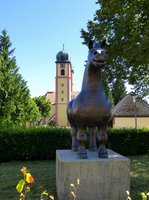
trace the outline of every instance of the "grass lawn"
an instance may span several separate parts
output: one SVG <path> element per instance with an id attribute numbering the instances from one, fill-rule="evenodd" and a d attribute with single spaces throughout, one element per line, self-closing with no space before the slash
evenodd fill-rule
<path id="1" fill-rule="evenodd" d="M 143 156 L 133 156 L 129 157 L 131 162 L 131 168 L 130 172 L 131 178 L 131 194 L 132 200 L 140 200 L 142 199 L 140 195 L 141 192 L 145 192 L 145 193 L 149 192 L 149 155 Z M 148 198 L 149 200 L 149 197 Z"/>
<path id="2" fill-rule="evenodd" d="M 16 190 L 15 188 L 18 182 L 22 177 L 20 170 L 23 166 L 26 166 L 30 171 L 32 175 L 35 179 L 35 183 L 31 184 L 31 191 L 28 195 L 28 196 L 27 200 L 38 200 L 40 199 L 40 195 L 42 191 L 47 190 L 49 194 L 56 196 L 56 192 L 55 173 L 55 161 L 20 161 L 18 162 L 17 162 L 0 163 L 0 200 L 19 200 L 19 194 Z M 141 200 L 141 197 L 139 193 L 144 192 L 149 192 L 149 155 L 147 156 L 134 156 L 129 157 L 131 161 L 131 194 L 132 200 Z"/>
<path id="3" fill-rule="evenodd" d="M 19 200 L 19 194 L 15 188 L 18 182 L 21 178 L 23 178 L 22 174 L 20 170 L 23 166 L 27 167 L 27 168 L 35 179 L 35 183 L 31 184 L 30 183 L 31 189 L 30 193 L 28 193 L 27 198 L 27 200 L 38 200 L 40 199 L 40 195 L 42 191 L 46 190 L 52 195 L 53 193 L 55 197 L 56 192 L 55 181 L 55 161 L 20 161 L 18 162 L 17 162 L 0 163 L 0 200 Z"/>

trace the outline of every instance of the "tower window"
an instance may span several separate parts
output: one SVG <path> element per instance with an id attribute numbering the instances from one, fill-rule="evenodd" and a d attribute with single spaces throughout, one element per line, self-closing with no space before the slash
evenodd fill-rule
<path id="1" fill-rule="evenodd" d="M 65 70 L 63 69 L 61 69 L 61 76 L 64 76 L 65 74 Z"/>

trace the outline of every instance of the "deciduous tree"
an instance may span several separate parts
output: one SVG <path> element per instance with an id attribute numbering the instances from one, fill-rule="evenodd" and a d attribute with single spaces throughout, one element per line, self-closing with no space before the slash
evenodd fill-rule
<path id="1" fill-rule="evenodd" d="M 148 71 L 149 65 L 149 0 L 113 0 L 107 1 L 103 0 L 99 0 L 95 3 L 99 6 L 94 17 L 94 20 L 87 23 L 87 31 L 81 29 L 81 36 L 84 40 L 84 43 L 87 44 L 89 38 L 93 38 L 99 41 L 106 39 L 107 43 L 107 47 L 108 55 L 106 73 L 107 81 L 110 83 L 117 78 L 124 80 L 133 85 L 136 93 L 143 97 L 149 94 L 149 75 Z"/>
<path id="2" fill-rule="evenodd" d="M 34 97 L 33 99 L 38 107 L 42 117 L 49 117 L 50 116 L 51 106 L 51 102 L 48 100 L 46 100 L 45 96 L 41 96 L 37 97 Z"/>

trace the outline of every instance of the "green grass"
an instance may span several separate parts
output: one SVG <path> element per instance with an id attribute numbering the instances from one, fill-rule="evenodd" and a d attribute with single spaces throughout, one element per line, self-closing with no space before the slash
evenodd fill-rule
<path id="1" fill-rule="evenodd" d="M 35 183 L 31 184 L 31 191 L 28 195 L 28 196 L 27 200 L 38 200 L 40 199 L 40 195 L 42 191 L 47 190 L 49 194 L 54 195 L 56 200 L 56 194 L 55 165 L 55 161 L 21 161 L 17 162 L 0 163 L 0 200 L 19 200 L 19 193 L 17 192 L 15 188 L 18 182 L 22 177 L 20 170 L 24 165 L 28 168 L 32 175 L 35 179 Z M 131 194 L 132 200 L 141 200 L 141 197 L 139 193 L 144 192 L 149 192 L 149 156 L 132 156 L 130 157 L 129 157 L 131 161 Z"/>
<path id="2" fill-rule="evenodd" d="M 140 192 L 149 192 L 149 155 L 143 156 L 133 156 L 129 157 L 131 162 L 130 163 L 131 168 L 130 172 L 131 178 L 131 194 L 132 200 L 141 200 Z"/>
<path id="3" fill-rule="evenodd" d="M 20 162 L 15 162 L 1 163 L 0 166 L 0 200 L 19 200 L 19 194 L 15 188 L 18 182 L 21 178 L 23 178 L 22 174 L 20 170 L 23 166 L 27 167 L 27 168 L 34 178 L 35 179 L 35 183 L 31 184 L 30 183 L 31 189 L 30 193 L 28 193 L 27 198 L 27 200 L 38 200 L 40 199 L 40 195 L 42 191 L 47 190 L 49 194 L 54 195 L 56 194 L 56 188 L 55 183 L 56 185 L 55 174 L 55 161 L 18 161 Z"/>

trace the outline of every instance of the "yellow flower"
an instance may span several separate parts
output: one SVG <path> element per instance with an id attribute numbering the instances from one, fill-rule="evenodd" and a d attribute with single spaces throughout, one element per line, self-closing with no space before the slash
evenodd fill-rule
<path id="1" fill-rule="evenodd" d="M 28 168 L 24 167 L 21 169 L 21 171 L 23 174 L 27 173 L 27 169 Z"/>

